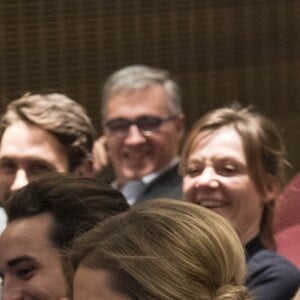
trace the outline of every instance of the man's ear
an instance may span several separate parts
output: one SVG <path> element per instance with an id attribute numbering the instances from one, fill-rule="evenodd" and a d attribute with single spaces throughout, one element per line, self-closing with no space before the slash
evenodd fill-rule
<path id="1" fill-rule="evenodd" d="M 179 114 L 176 120 L 176 124 L 177 132 L 179 135 L 179 136 L 180 141 L 183 137 L 185 133 L 185 115 L 183 114 Z"/>
<path id="2" fill-rule="evenodd" d="M 268 174 L 266 177 L 266 181 L 264 186 L 265 198 L 265 202 L 269 202 L 274 200 L 275 199 L 279 196 L 281 190 L 281 186 L 280 183 L 276 177 L 275 179 L 275 176 Z"/>
<path id="3" fill-rule="evenodd" d="M 73 173 L 77 175 L 79 175 L 87 177 L 93 177 L 95 175 L 95 171 L 94 171 L 92 162 L 88 160 L 84 160 L 74 171 Z"/>
<path id="4" fill-rule="evenodd" d="M 92 154 L 93 154 L 93 167 L 95 172 L 100 172 L 104 169 L 109 165 L 109 153 L 107 149 L 107 146 L 106 137 L 103 135 L 100 137 L 94 142 Z"/>

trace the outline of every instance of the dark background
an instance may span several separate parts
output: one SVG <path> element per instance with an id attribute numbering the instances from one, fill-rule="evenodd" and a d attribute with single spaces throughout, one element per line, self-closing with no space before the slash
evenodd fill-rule
<path id="1" fill-rule="evenodd" d="M 299 137 L 300 117 L 300 0 L 286 0 L 247 0 L 230 1 L 222 0 L 122 0 L 72 0 L 47 0 L 0 0 L 0 113 L 10 100 L 17 98 L 27 91 L 59 91 L 78 101 L 86 107 L 100 133 L 99 106 L 101 87 L 105 78 L 112 72 L 128 64 L 145 64 L 170 70 L 182 88 L 188 128 L 200 116 L 208 110 L 237 100 L 245 105 L 252 104 L 260 111 L 277 122 L 285 137 L 292 166 L 291 174 L 296 172 L 300 165 L 300 141 Z"/>

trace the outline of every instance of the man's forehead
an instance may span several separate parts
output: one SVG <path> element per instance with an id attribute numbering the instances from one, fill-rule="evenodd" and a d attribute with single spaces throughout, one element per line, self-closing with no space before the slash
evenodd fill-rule
<path id="1" fill-rule="evenodd" d="M 17 121 L 10 124 L 10 125 L 6 127 L 1 138 L 3 138 L 3 136 L 8 136 L 8 138 L 13 138 L 12 134 L 18 134 L 22 129 L 22 135 L 26 134 L 26 138 L 29 140 L 36 140 L 40 137 L 44 135 L 47 131 L 41 127 L 36 125 L 25 122 L 20 120 L 15 120 Z"/>
<path id="2" fill-rule="evenodd" d="M 53 219 L 50 213 L 42 213 L 35 216 L 22 218 L 9 222 L 6 228 L 0 238 L 0 268 L 1 272 L 6 272 L 5 270 L 17 268 L 19 265 L 28 264 L 32 265 L 33 264 L 37 267 L 53 268 L 52 267 L 60 264 L 59 256 L 60 257 L 59 251 L 51 242 L 49 236 L 49 227 L 53 221 Z"/>
<path id="3" fill-rule="evenodd" d="M 49 227 L 53 220 L 52 216 L 48 213 L 43 213 L 33 216 L 19 218 L 9 222 L 0 237 L 0 248 L 3 248 L 5 246 L 13 246 L 15 244 L 27 246 L 31 248 L 40 247 L 44 244 L 50 244 L 49 237 Z"/>
<path id="4" fill-rule="evenodd" d="M 0 157 L 7 157 L 13 159 L 21 159 L 34 160 L 32 159 L 42 160 L 51 164 L 59 164 L 68 165 L 66 150 L 63 144 L 53 135 L 44 129 L 37 126 L 28 124 L 21 121 L 18 121 L 6 128 L 1 138 L 0 151 Z"/>
<path id="5" fill-rule="evenodd" d="M 36 145 L 37 146 L 41 145 L 41 143 L 44 143 L 46 139 L 50 141 L 54 140 L 58 142 L 58 140 L 46 130 L 36 125 L 29 124 L 22 121 L 18 121 L 8 126 L 6 129 L 5 129 L 1 138 L 1 148 L 5 147 L 9 149 L 18 146 L 18 142 L 21 138 L 22 143 L 28 144 L 32 147 Z"/>

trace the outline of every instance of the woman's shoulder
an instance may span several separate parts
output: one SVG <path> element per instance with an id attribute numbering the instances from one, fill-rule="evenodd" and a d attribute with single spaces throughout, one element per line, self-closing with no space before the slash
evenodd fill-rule
<path id="1" fill-rule="evenodd" d="M 300 270 L 287 259 L 273 251 L 264 249 L 259 251 L 248 260 L 248 270 L 247 285 L 250 289 L 254 290 L 256 294 L 271 295 L 278 295 L 273 299 L 290 299 L 295 294 L 300 285 Z M 258 297 L 258 299 L 272 299 L 272 298 L 263 298 Z M 280 295 L 286 295 L 282 298 L 280 298 Z M 290 298 L 287 298 L 289 294 Z"/>

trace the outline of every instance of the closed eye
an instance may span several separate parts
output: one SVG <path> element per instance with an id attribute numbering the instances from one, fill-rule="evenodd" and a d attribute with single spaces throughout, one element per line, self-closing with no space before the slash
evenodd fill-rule
<path id="1" fill-rule="evenodd" d="M 7 174 L 11 174 L 15 172 L 17 167 L 16 168 L 16 164 L 13 161 L 9 160 L 4 159 L 6 160 L 1 160 L 0 163 L 0 171 Z"/>
<path id="2" fill-rule="evenodd" d="M 25 255 L 23 256 L 17 257 L 7 262 L 8 266 L 12 271 L 15 276 L 21 280 L 25 281 L 30 279 L 35 276 L 35 275 L 39 270 L 41 268 L 41 264 L 35 259 L 29 256 Z"/>
<path id="3" fill-rule="evenodd" d="M 45 164 L 41 163 L 34 163 L 29 166 L 29 173 L 32 175 L 39 175 L 53 171 L 52 168 Z"/>
<path id="4" fill-rule="evenodd" d="M 31 279 L 36 273 L 37 269 L 37 267 L 33 265 L 28 265 L 27 267 L 25 263 L 25 266 L 18 266 L 16 270 L 15 269 L 16 276 L 20 279 L 24 281 Z"/>
<path id="5" fill-rule="evenodd" d="M 199 166 L 190 166 L 190 167 L 188 166 L 185 170 L 185 175 L 187 175 L 192 177 L 197 176 L 201 174 L 202 174 L 203 170 L 203 167 Z"/>
<path id="6" fill-rule="evenodd" d="M 219 162 L 218 164 L 217 162 L 216 169 L 217 173 L 221 175 L 221 176 L 225 176 L 228 177 L 237 175 L 242 173 L 243 168 L 238 163 L 232 162 Z"/>

